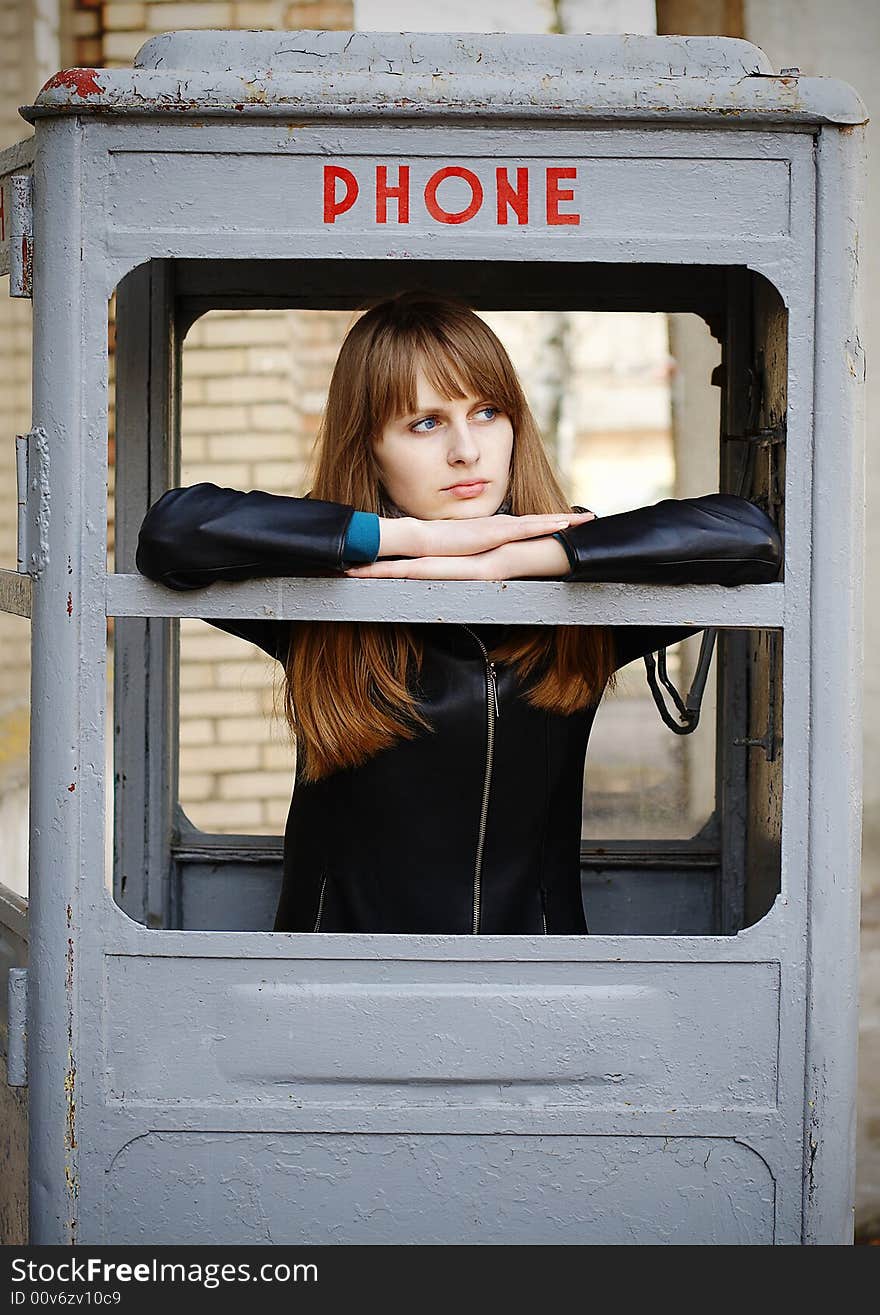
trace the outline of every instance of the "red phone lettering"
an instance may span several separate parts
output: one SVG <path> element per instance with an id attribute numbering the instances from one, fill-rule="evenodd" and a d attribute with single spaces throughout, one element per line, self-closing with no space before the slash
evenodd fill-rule
<path id="1" fill-rule="evenodd" d="M 497 167 L 496 172 L 497 220 L 498 225 L 508 225 L 508 207 L 513 210 L 520 225 L 528 224 L 528 211 L 529 179 L 527 167 L 516 167 L 517 180 L 515 190 L 510 182 L 506 167 Z"/>
<path id="2" fill-rule="evenodd" d="M 323 178 L 323 218 L 325 223 L 334 223 L 337 216 L 346 213 L 354 204 L 360 192 L 356 176 L 349 170 L 341 166 L 325 164 Z M 336 189 L 337 181 L 342 181 L 346 189 L 342 198 L 337 200 Z"/>
<path id="3" fill-rule="evenodd" d="M 409 224 L 409 199 L 410 165 L 402 165 L 398 166 L 398 185 L 393 187 L 389 186 L 387 177 L 388 169 L 386 165 L 377 165 L 376 178 L 376 222 L 383 224 L 387 222 L 387 203 L 389 199 L 396 199 L 398 208 L 398 224 Z"/>
<path id="4" fill-rule="evenodd" d="M 562 179 L 574 179 L 578 176 L 576 167 L 548 167 L 546 173 L 546 199 L 547 221 L 548 225 L 580 225 L 580 215 L 575 213 L 563 214 L 559 213 L 559 204 L 563 201 L 570 201 L 574 199 L 574 189 L 561 189 L 558 182 Z"/>
<path id="5" fill-rule="evenodd" d="M 459 224 L 470 220 L 479 210 L 483 201 L 483 188 L 477 175 L 471 170 L 456 166 L 449 166 L 436 171 L 428 181 L 425 190 L 425 205 L 431 217 L 444 224 Z M 439 184 L 449 177 L 459 177 L 467 182 L 471 190 L 471 200 L 465 209 L 459 212 L 451 212 L 442 208 L 437 201 L 437 191 Z"/>

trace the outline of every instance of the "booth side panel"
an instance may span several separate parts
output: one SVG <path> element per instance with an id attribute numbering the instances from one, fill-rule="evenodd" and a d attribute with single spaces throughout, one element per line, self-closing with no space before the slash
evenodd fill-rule
<path id="1" fill-rule="evenodd" d="M 804 1242 L 818 1244 L 847 1244 L 852 1242 L 854 1215 L 860 852 L 861 831 L 864 513 L 864 357 L 859 337 L 859 234 L 864 174 L 864 128 L 822 129 L 817 144 L 817 250 L 815 378 L 811 705 L 814 711 L 811 748 L 809 951 L 805 1141 Z"/>
<path id="2" fill-rule="evenodd" d="M 92 987 L 101 950 L 96 930 L 104 869 L 106 648 L 107 398 L 107 296 L 101 273 L 89 260 L 83 197 L 89 194 L 89 174 L 83 163 L 83 125 L 74 118 L 40 124 L 35 176 L 34 373 L 34 423 L 47 431 L 47 510 L 41 526 L 46 562 L 33 580 L 31 708 L 39 711 L 31 726 L 30 945 L 28 1004 L 30 1111 L 30 1243 L 68 1245 L 79 1241 L 81 1130 L 83 1111 L 89 1100 L 92 1058 L 83 1042 L 87 1021 L 99 1006 Z"/>

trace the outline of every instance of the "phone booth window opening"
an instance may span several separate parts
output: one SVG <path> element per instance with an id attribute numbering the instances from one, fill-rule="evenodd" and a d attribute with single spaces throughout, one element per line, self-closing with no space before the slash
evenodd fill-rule
<path id="1" fill-rule="evenodd" d="M 524 309 L 482 287 L 476 308 L 504 342 L 522 382 L 555 470 L 570 502 L 603 514 L 717 488 L 742 491 L 778 516 L 784 466 L 784 436 L 785 318 L 778 295 L 759 275 L 721 270 L 706 271 L 621 269 L 585 272 L 578 294 L 549 307 L 547 287 L 536 308 Z M 769 708 L 778 671 L 760 657 L 771 632 L 720 632 L 706 645 L 699 633 L 660 652 L 661 676 L 650 681 L 642 660 L 621 668 L 615 693 L 602 700 L 592 733 L 583 782 L 581 883 L 592 930 L 692 934 L 734 932 L 765 913 L 779 889 L 778 816 L 761 844 L 762 863 L 749 862 L 749 825 L 725 820 L 748 815 L 749 779 L 757 779 L 753 756 L 766 726 L 746 744 L 745 722 L 756 720 L 757 688 L 732 677 L 734 668 L 760 669 Z M 280 713 L 281 668 L 256 646 L 196 618 L 167 623 L 177 632 L 176 741 L 169 751 L 173 838 L 166 862 L 179 925 L 266 926 L 281 848 L 297 750 Z M 317 431 L 332 365 L 358 305 L 321 305 L 318 293 L 309 306 L 225 304 L 215 291 L 213 298 L 183 298 L 175 342 L 169 342 L 176 450 L 167 454 L 170 483 L 187 486 L 207 479 L 219 485 L 303 496 L 312 484 Z M 690 734 L 674 733 L 658 702 L 667 680 L 684 695 L 697 679 L 697 720 Z M 248 909 L 227 894 L 236 883 L 211 879 L 247 871 Z M 718 647 L 737 655 L 727 666 L 720 706 L 718 697 Z M 781 772 L 781 744 L 774 741 L 772 773 Z M 374 298 L 380 287 L 373 269 L 364 281 Z M 466 268 L 454 291 L 468 299 Z M 210 890 L 227 892 L 225 912 Z M 116 332 L 115 306 L 111 311 L 111 348 Z"/>

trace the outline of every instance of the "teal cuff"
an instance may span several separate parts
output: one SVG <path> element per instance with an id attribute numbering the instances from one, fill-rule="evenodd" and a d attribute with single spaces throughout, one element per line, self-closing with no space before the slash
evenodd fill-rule
<path id="1" fill-rule="evenodd" d="M 344 541 L 342 557 L 344 563 L 372 562 L 376 560 L 380 545 L 380 526 L 378 514 L 355 511 L 351 517 Z"/>

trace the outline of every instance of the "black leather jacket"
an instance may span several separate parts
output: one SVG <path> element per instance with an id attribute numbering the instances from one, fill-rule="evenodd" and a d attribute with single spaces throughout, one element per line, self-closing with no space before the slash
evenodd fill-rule
<path id="1" fill-rule="evenodd" d="M 494 625 L 424 624 L 425 656 L 417 697 L 434 730 L 390 747 L 357 769 L 341 770 L 314 784 L 296 777 L 284 839 L 284 879 L 274 930 L 394 933 L 587 933 L 581 896 L 580 859 L 583 774 L 595 708 L 565 716 L 544 712 L 521 700 L 511 667 L 490 665 L 486 653 L 506 627 Z M 141 527 L 136 559 L 138 571 L 176 590 L 195 589 L 217 580 L 341 572 L 343 543 L 353 507 L 328 501 L 235 490 L 202 483 L 169 490 L 150 509 Z M 562 533 L 572 569 L 562 580 L 671 583 L 762 583 L 776 580 L 783 557 L 779 533 L 763 511 L 740 496 L 713 494 L 657 504 L 570 527 Z M 614 626 L 618 666 L 699 631 L 696 627 Z M 211 622 L 254 643 L 281 661 L 286 656 L 289 622 L 256 620 Z"/>

